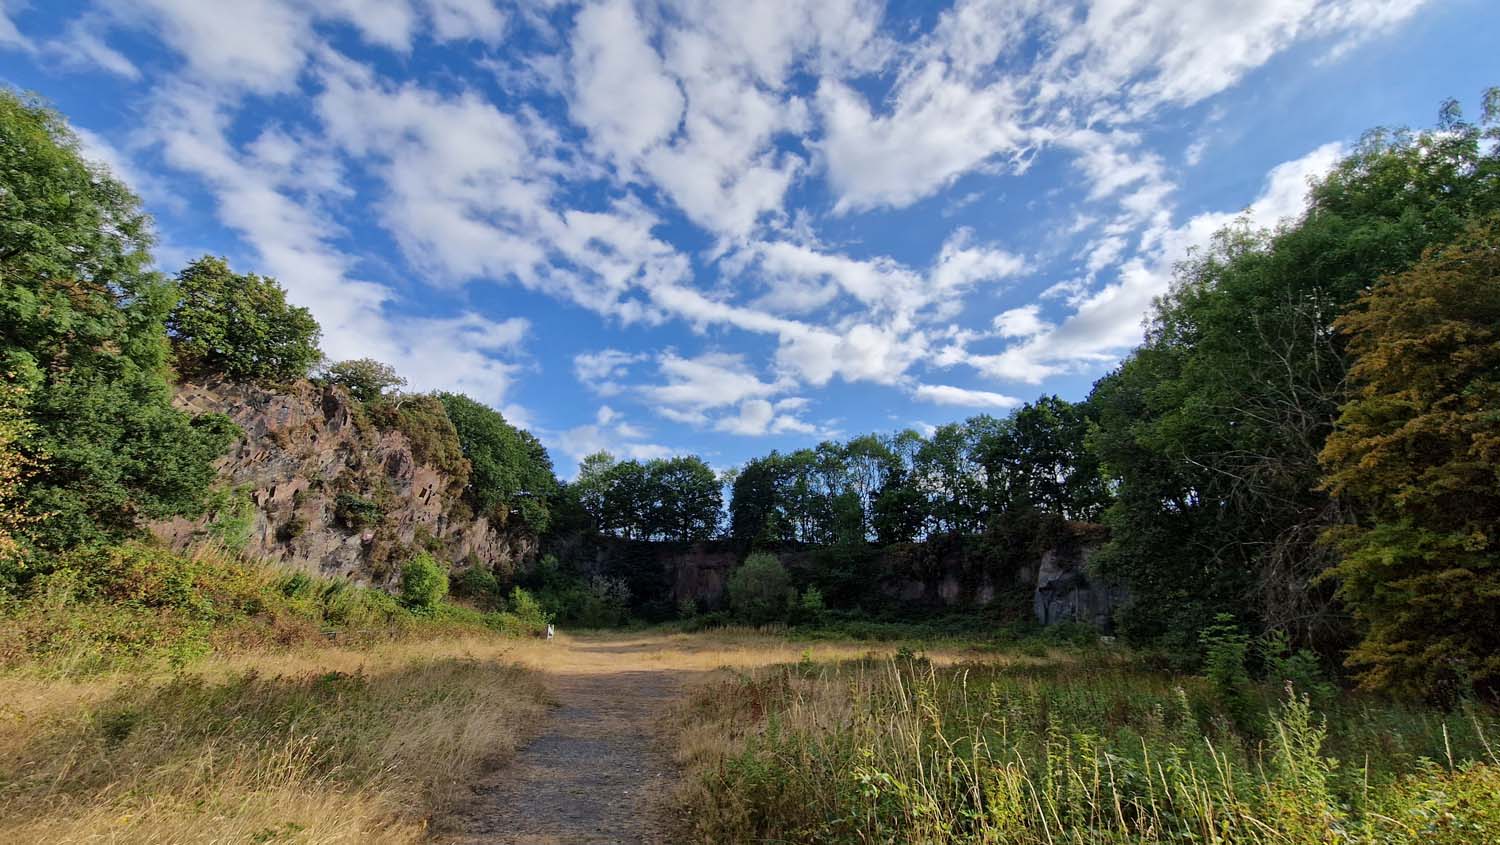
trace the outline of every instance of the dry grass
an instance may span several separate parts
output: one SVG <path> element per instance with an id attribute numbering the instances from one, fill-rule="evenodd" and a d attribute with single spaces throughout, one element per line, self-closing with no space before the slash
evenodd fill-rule
<path id="1" fill-rule="evenodd" d="M 119 672 L 79 677 L 27 670 L 0 675 L 0 842 L 186 843 L 190 842 L 405 843 L 426 841 L 428 824 L 481 770 L 513 751 L 542 720 L 548 698 L 546 676 L 581 676 L 646 671 L 678 672 L 686 680 L 786 663 L 830 663 L 892 654 L 900 643 L 795 642 L 775 632 L 740 629 L 698 634 L 625 633 L 561 636 L 551 642 L 477 634 L 446 639 L 398 640 L 366 646 L 325 643 L 211 656 L 183 671 Z M 972 659 L 973 652 L 955 648 L 929 654 L 940 665 Z M 1060 654 L 993 658 L 1017 666 L 1069 658 Z"/>
<path id="2" fill-rule="evenodd" d="M 427 823 L 476 772 L 512 751 L 541 719 L 547 695 L 538 673 L 509 660 L 509 641 L 481 638 L 456 642 L 397 643 L 366 651 L 332 648 L 210 659 L 183 673 L 146 677 L 122 674 L 79 681 L 20 676 L 0 677 L 0 694 L 7 702 L 0 718 L 0 842 L 79 842 L 177 843 L 194 842 L 405 843 L 425 840 Z"/>

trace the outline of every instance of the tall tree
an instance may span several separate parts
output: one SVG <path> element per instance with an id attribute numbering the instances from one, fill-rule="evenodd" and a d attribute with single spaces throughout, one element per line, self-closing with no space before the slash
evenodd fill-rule
<path id="1" fill-rule="evenodd" d="M 233 426 L 222 415 L 189 416 L 171 407 L 164 321 L 174 301 L 173 286 L 149 270 L 152 229 L 135 196 L 108 173 L 83 161 L 75 137 L 57 114 L 8 92 L 0 92 L 0 377 L 20 391 L 21 434 L 15 445 L 25 459 L 45 458 L 45 468 L 24 482 L 24 497 L 33 515 L 46 516 L 24 530 L 42 548 L 61 548 L 109 539 L 134 531 L 139 520 L 197 512 L 214 473 L 212 463 L 233 437 Z"/>
<path id="2" fill-rule="evenodd" d="M 1353 393 L 1322 453 L 1330 491 L 1356 505 L 1360 520 L 1333 533 L 1345 555 L 1334 571 L 1340 582 L 1340 593 L 1359 621 L 1361 640 L 1348 658 L 1365 686 L 1446 699 L 1473 689 L 1500 696 L 1500 216 L 1495 214 L 1410 269 L 1375 286 L 1334 324 L 1349 339 Z"/>
<path id="3" fill-rule="evenodd" d="M 1307 213 L 1273 232 L 1253 231 L 1242 222 L 1219 233 L 1211 247 L 1182 264 L 1171 292 L 1156 305 L 1145 343 L 1097 387 L 1090 401 L 1100 418 L 1092 440 L 1119 494 L 1107 517 L 1113 539 L 1096 564 L 1128 581 L 1136 598 L 1123 621 L 1127 634 L 1150 637 L 1179 627 L 1182 619 L 1212 619 L 1215 612 L 1235 612 L 1287 631 L 1300 640 L 1334 645 L 1344 636 L 1344 622 L 1321 575 L 1335 560 L 1318 537 L 1347 518 L 1341 505 L 1321 491 L 1318 457 L 1345 397 L 1345 350 L 1331 323 L 1375 279 L 1413 264 L 1427 245 L 1451 239 L 1472 219 L 1500 207 L 1500 154 L 1482 142 L 1486 129 L 1464 123 L 1449 104 L 1437 132 L 1374 132 L 1310 190 Z M 1494 122 L 1493 93 L 1487 98 L 1486 125 Z"/>
<path id="4" fill-rule="evenodd" d="M 480 513 L 506 516 L 515 511 L 536 533 L 546 532 L 549 518 L 548 501 L 557 485 L 550 458 L 541 443 L 529 432 L 512 425 L 497 411 L 463 394 L 440 393 L 439 397 L 457 432 L 462 449 L 472 468 L 467 493 L 469 500 Z"/>
<path id="5" fill-rule="evenodd" d="M 234 379 L 284 381 L 305 377 L 322 356 L 316 343 L 322 331 L 308 309 L 288 304 L 285 291 L 273 278 L 234 273 L 223 258 L 204 256 L 183 269 L 177 277 L 179 299 L 168 316 L 167 329 L 176 352 L 179 368 L 185 371 L 222 373 Z"/>

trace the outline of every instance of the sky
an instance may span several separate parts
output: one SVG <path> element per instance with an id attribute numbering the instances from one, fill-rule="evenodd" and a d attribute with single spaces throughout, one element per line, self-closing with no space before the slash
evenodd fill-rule
<path id="1" fill-rule="evenodd" d="M 565 0 L 0 0 L 0 79 L 41 96 L 71 120 L 86 154 L 132 185 L 158 224 L 158 268 L 170 274 L 204 253 L 227 256 L 236 270 L 273 276 L 319 319 L 330 360 L 369 356 L 395 365 L 414 388 L 464 391 L 541 437 L 564 478 L 597 449 L 639 459 L 693 452 L 721 469 L 773 450 L 1001 413 L 1047 392 L 1078 400 L 1139 341 L 1151 299 L 1169 289 L 1174 264 L 1240 215 L 1263 227 L 1300 212 L 1307 186 L 1374 126 L 1430 126 L 1448 96 L 1476 109 L 1482 88 L 1500 83 L 1500 11 L 1490 0 L 962 0 L 958 2 Z"/>

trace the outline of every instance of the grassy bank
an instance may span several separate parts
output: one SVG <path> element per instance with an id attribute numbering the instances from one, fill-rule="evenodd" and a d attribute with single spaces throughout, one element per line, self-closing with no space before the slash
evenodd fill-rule
<path id="1" fill-rule="evenodd" d="M 428 823 L 481 769 L 510 753 L 541 718 L 547 698 L 538 673 L 517 663 L 518 639 L 535 621 L 441 602 L 423 605 L 351 583 L 283 570 L 206 547 L 184 555 L 141 542 L 64 554 L 5 594 L 0 617 L 0 842 L 406 843 L 426 840 Z"/>
<path id="2" fill-rule="evenodd" d="M 1399 706 L 1363 697 L 1335 696 L 1314 707 L 1304 696 L 1271 686 L 1242 690 L 1240 701 L 1226 702 L 1209 681 L 1148 671 L 1120 652 L 1061 648 L 943 668 L 912 656 L 722 673 L 684 705 L 679 755 L 691 773 L 684 797 L 696 842 L 908 843 L 1417 843 L 1432 845 L 1500 841 L 1500 764 L 1491 737 L 1500 737 L 1500 714 L 1473 706 L 1446 712 Z"/>
<path id="3" fill-rule="evenodd" d="M 394 643 L 370 649 L 304 648 L 273 655 L 206 659 L 187 671 L 159 674 L 117 673 L 72 680 L 11 673 L 0 682 L 0 821 L 0 842 L 196 842 L 399 843 L 423 841 L 428 819 L 453 799 L 459 787 L 486 765 L 510 753 L 542 715 L 546 697 L 535 672 L 510 663 L 502 640 L 488 639 Z"/>

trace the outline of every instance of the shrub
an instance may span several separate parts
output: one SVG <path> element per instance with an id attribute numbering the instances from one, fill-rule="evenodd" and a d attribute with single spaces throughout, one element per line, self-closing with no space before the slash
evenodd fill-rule
<path id="1" fill-rule="evenodd" d="M 445 568 L 429 554 L 424 552 L 419 554 L 403 567 L 401 575 L 401 601 L 409 608 L 417 612 L 432 612 L 448 594 L 449 588 L 448 575 Z"/>
<path id="2" fill-rule="evenodd" d="M 321 377 L 324 382 L 344 387 L 354 399 L 367 403 L 380 399 L 387 391 L 405 386 L 406 380 L 398 375 L 390 365 L 368 358 L 363 358 L 338 362 L 328 366 Z"/>
<path id="3" fill-rule="evenodd" d="M 743 621 L 756 625 L 786 621 L 793 592 L 788 574 L 776 556 L 766 553 L 753 553 L 731 574 L 728 584 L 730 602 L 735 615 Z"/>
<path id="4" fill-rule="evenodd" d="M 342 493 L 336 496 L 334 514 L 338 522 L 351 530 L 358 530 L 379 524 L 384 517 L 383 509 L 375 502 L 351 493 Z"/>
<path id="5" fill-rule="evenodd" d="M 467 568 L 457 574 L 452 580 L 453 594 L 487 605 L 494 604 L 500 596 L 500 586 L 493 572 L 484 566 L 476 565 Z"/>

